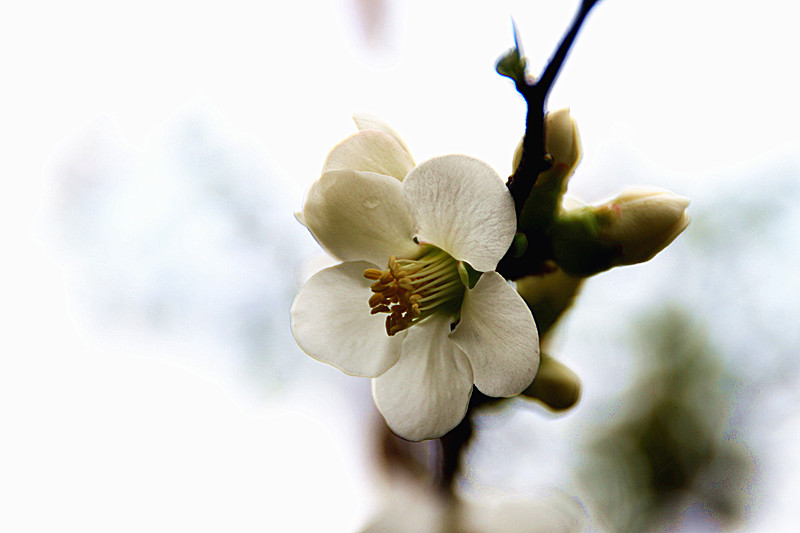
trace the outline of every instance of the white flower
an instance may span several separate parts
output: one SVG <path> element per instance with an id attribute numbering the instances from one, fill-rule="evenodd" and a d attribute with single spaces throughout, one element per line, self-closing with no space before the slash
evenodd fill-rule
<path id="1" fill-rule="evenodd" d="M 323 248 L 343 263 L 315 274 L 300 291 L 291 309 L 292 328 L 296 341 L 307 354 L 350 375 L 373 378 L 373 398 L 393 432 L 409 440 L 437 438 L 456 426 L 464 417 L 474 384 L 488 396 L 505 397 L 519 394 L 533 381 L 539 362 L 538 336 L 532 315 L 519 294 L 494 269 L 515 235 L 516 222 L 513 199 L 497 173 L 483 162 L 463 155 L 440 156 L 415 167 L 406 147 L 393 130 L 372 116 L 355 118 L 361 130 L 335 147 L 326 161 L 321 178 L 310 187 L 301 218 Z M 483 273 L 472 289 L 466 286 L 469 268 Z"/>

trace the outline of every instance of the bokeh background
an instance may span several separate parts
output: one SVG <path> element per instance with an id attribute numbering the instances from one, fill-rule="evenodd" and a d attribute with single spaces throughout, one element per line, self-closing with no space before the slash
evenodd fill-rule
<path id="1" fill-rule="evenodd" d="M 388 485 L 377 462 L 379 425 L 367 383 L 310 360 L 293 345 L 287 310 L 300 283 L 328 261 L 293 216 L 331 146 L 355 130 L 349 115 L 362 110 L 382 116 L 404 137 L 417 161 L 456 151 L 482 158 L 506 176 L 524 125 L 524 103 L 507 80 L 494 73 L 494 61 L 512 45 L 512 16 L 535 74 L 544 65 L 578 5 L 572 1 L 465 1 L 337 0 L 302 2 L 33 2 L 6 7 L 0 25 L 3 209 L 2 320 L 0 478 L 0 528 L 7 531 L 357 531 L 385 506 Z M 550 109 L 570 106 L 582 134 L 584 155 L 569 192 L 589 202 L 611 196 L 626 184 L 660 185 L 692 198 L 692 225 L 672 246 L 647 264 L 613 270 L 590 280 L 553 340 L 553 354 L 580 374 L 584 388 L 580 405 L 558 417 L 522 399 L 481 415 L 460 486 L 465 497 L 483 500 L 503 495 L 532 502 L 554 531 L 794 531 L 800 517 L 799 399 L 800 299 L 800 157 L 797 4 L 791 1 L 687 0 L 603 0 L 588 20 L 550 97 Z"/>

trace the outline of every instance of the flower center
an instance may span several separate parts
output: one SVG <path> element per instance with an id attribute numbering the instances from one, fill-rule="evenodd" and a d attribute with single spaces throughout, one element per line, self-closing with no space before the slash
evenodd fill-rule
<path id="1" fill-rule="evenodd" d="M 369 300 L 371 314 L 388 313 L 386 320 L 387 335 L 392 336 L 429 316 L 438 310 L 457 312 L 466 289 L 459 274 L 458 263 L 452 256 L 438 248 L 426 244 L 426 249 L 418 259 L 396 259 L 393 255 L 388 261 L 388 270 L 366 269 L 363 274 L 365 278 L 376 281 L 371 285 L 372 295 Z"/>

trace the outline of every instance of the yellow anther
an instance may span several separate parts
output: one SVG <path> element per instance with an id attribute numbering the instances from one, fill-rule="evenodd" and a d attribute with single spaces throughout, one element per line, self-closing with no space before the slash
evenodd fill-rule
<path id="1" fill-rule="evenodd" d="M 372 294 L 369 300 L 370 314 L 387 313 L 385 324 L 387 335 L 392 336 L 422 320 L 443 306 L 461 298 L 465 289 L 458 272 L 457 263 L 449 254 L 437 248 L 426 246 L 423 252 L 415 259 L 398 259 L 394 256 L 390 257 L 387 270 L 366 269 L 363 274 L 365 278 L 376 281 L 371 286 Z"/>
<path id="2" fill-rule="evenodd" d="M 388 300 L 384 297 L 382 293 L 375 293 L 370 297 L 369 302 L 370 307 L 373 308 L 381 304 L 388 303 Z"/>
<path id="3" fill-rule="evenodd" d="M 383 271 L 376 269 L 370 268 L 363 271 L 363 277 L 372 280 L 380 280 L 383 274 Z"/>
<path id="4" fill-rule="evenodd" d="M 388 288 L 389 288 L 389 284 L 384 284 L 379 281 L 377 281 L 371 285 L 370 288 L 373 292 L 382 292 Z"/>
<path id="5" fill-rule="evenodd" d="M 393 284 L 383 291 L 381 292 L 388 298 L 395 296 L 399 290 L 396 284 Z"/>

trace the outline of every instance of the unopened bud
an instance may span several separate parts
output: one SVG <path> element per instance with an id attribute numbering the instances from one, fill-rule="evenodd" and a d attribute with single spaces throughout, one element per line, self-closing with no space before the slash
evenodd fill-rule
<path id="1" fill-rule="evenodd" d="M 649 260 L 673 241 L 689 225 L 690 217 L 686 210 L 691 200 L 662 189 L 641 187 L 627 188 L 614 199 L 604 204 L 593 207 L 598 223 L 598 235 L 604 240 L 619 246 L 622 253 L 616 261 L 616 265 L 631 265 Z"/>
<path id="2" fill-rule="evenodd" d="M 549 168 L 541 172 L 536 179 L 532 190 L 519 217 L 519 227 L 528 230 L 534 228 L 541 230 L 549 226 L 559 210 L 570 177 L 581 158 L 581 145 L 577 126 L 568 109 L 564 109 L 547 113 L 544 120 L 545 132 L 545 151 L 550 164 Z M 515 153 L 513 165 L 515 172 L 522 160 L 524 138 L 520 143 Z"/>
<path id="3" fill-rule="evenodd" d="M 563 178 L 568 176 L 574 170 L 581 158 L 581 144 L 576 122 L 570 114 L 569 107 L 556 111 L 547 113 L 545 117 L 545 148 L 547 153 L 552 159 L 552 168 L 545 173 L 556 174 Z M 514 155 L 513 168 L 517 168 L 521 159 L 523 148 L 523 141 L 519 142 Z"/>
<path id="4" fill-rule="evenodd" d="M 516 286 L 519 293 L 528 305 L 535 319 L 540 338 L 543 339 L 563 314 L 572 304 L 585 278 L 570 276 L 561 269 L 557 268 L 551 272 L 545 274 L 526 276 L 516 281 Z"/>
<path id="5" fill-rule="evenodd" d="M 541 402 L 551 410 L 556 411 L 562 411 L 573 407 L 581 397 L 581 383 L 577 374 L 563 364 L 543 353 L 537 375 L 533 382 L 522 394 Z"/>

